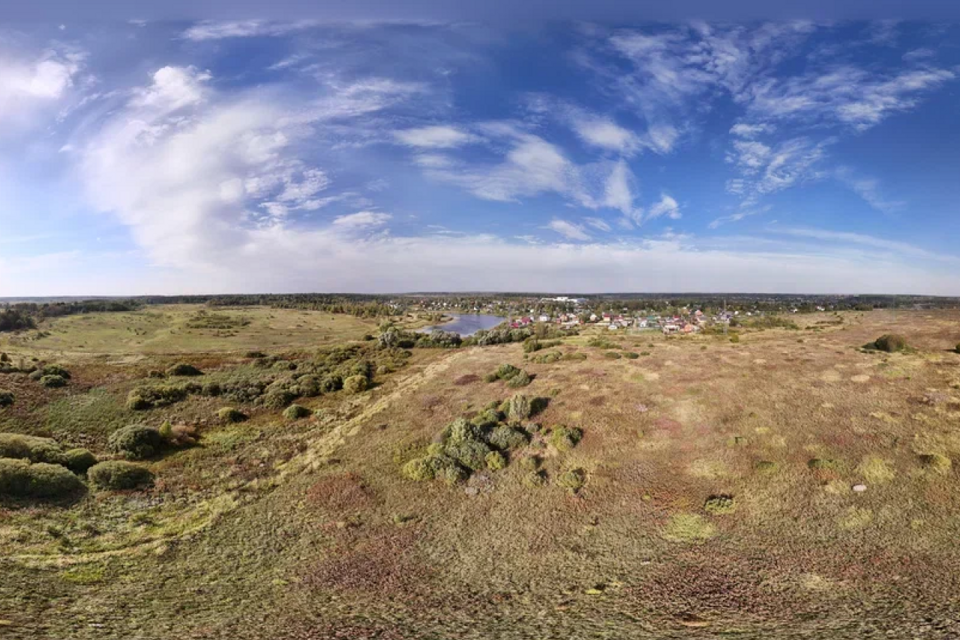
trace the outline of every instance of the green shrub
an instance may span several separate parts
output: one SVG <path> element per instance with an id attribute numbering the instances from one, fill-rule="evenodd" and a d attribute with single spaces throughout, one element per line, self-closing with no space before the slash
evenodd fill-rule
<path id="1" fill-rule="evenodd" d="M 434 471 L 431 465 L 428 457 L 413 459 L 404 464 L 400 472 L 409 479 L 416 481 L 421 481 L 432 480 L 434 477 Z"/>
<path id="2" fill-rule="evenodd" d="M 541 459 L 537 456 L 528 456 L 521 458 L 519 463 L 521 468 L 526 471 L 534 472 L 538 470 L 541 463 Z"/>
<path id="3" fill-rule="evenodd" d="M 531 358 L 531 361 L 538 364 L 550 364 L 559 361 L 563 358 L 563 354 L 558 351 L 553 351 L 551 352 L 545 353 L 537 355 Z"/>
<path id="4" fill-rule="evenodd" d="M 93 484 L 99 488 L 109 490 L 129 490 L 145 488 L 153 484 L 154 475 L 147 467 L 124 461 L 105 461 L 95 465 L 88 470 L 88 477 Z"/>
<path id="5" fill-rule="evenodd" d="M 285 409 L 282 416 L 288 420 L 295 420 L 305 418 L 311 416 L 312 414 L 311 410 L 301 405 L 293 404 Z"/>
<path id="6" fill-rule="evenodd" d="M 565 471 L 557 478 L 556 482 L 558 486 L 568 489 L 572 494 L 576 494 L 584 485 L 586 481 L 586 472 L 582 469 L 577 468 Z"/>
<path id="7" fill-rule="evenodd" d="M 637 359 L 639 358 L 639 354 L 635 352 L 625 352 L 622 354 L 624 358 L 631 359 Z"/>
<path id="8" fill-rule="evenodd" d="M 492 383 L 497 381 L 500 379 L 499 378 L 496 373 L 487 373 L 483 378 L 484 382 L 488 383 Z"/>
<path id="9" fill-rule="evenodd" d="M 41 385 L 48 388 L 58 388 L 66 386 L 67 382 L 67 379 L 59 375 L 44 375 L 39 380 Z"/>
<path id="10" fill-rule="evenodd" d="M 63 463 L 63 452 L 60 444 L 53 439 L 12 433 L 0 433 L 0 458 L 10 458 L 25 459 L 36 463 L 40 462 L 58 464 Z"/>
<path id="11" fill-rule="evenodd" d="M 297 381 L 298 388 L 301 396 L 306 397 L 315 397 L 321 395 L 321 389 L 320 380 L 315 376 L 310 375 L 300 377 Z"/>
<path id="12" fill-rule="evenodd" d="M 0 407 L 12 406 L 15 401 L 15 396 L 12 392 L 5 390 L 0 389 Z"/>
<path id="13" fill-rule="evenodd" d="M 516 394 L 510 398 L 508 406 L 507 414 L 510 420 L 517 421 L 521 421 L 529 418 L 532 414 L 532 404 L 530 400 L 527 396 L 520 394 Z"/>
<path id="14" fill-rule="evenodd" d="M 81 474 L 85 473 L 98 462 L 97 458 L 88 450 L 83 448 L 69 449 L 63 455 L 63 463 L 68 469 L 77 474 Z"/>
<path id="15" fill-rule="evenodd" d="M 903 351 L 907 349 L 907 343 L 905 338 L 898 334 L 885 334 L 873 342 L 868 344 L 865 348 L 877 350 L 890 353 Z"/>
<path id="16" fill-rule="evenodd" d="M 778 470 L 778 466 L 776 462 L 771 461 L 767 460 L 761 460 L 756 463 L 755 467 L 758 472 L 768 474 L 776 472 Z"/>
<path id="17" fill-rule="evenodd" d="M 608 351 L 603 353 L 603 356 L 610 359 L 619 359 L 622 357 L 620 353 L 613 351 Z"/>
<path id="18" fill-rule="evenodd" d="M 515 388 L 523 387 L 529 385 L 532 380 L 526 372 L 521 370 L 520 372 L 507 380 L 507 386 Z"/>
<path id="19" fill-rule="evenodd" d="M 40 376 L 58 376 L 68 380 L 72 377 L 69 371 L 59 364 L 48 364 L 39 369 Z"/>
<path id="20" fill-rule="evenodd" d="M 524 446 L 528 443 L 528 435 L 523 431 L 507 425 L 499 425 L 492 430 L 488 436 L 487 441 L 493 446 L 501 450 L 508 450 Z"/>
<path id="21" fill-rule="evenodd" d="M 223 407 L 217 413 L 218 419 L 223 423 L 236 423 L 241 422 L 247 419 L 247 416 L 242 412 L 237 409 L 230 407 Z"/>
<path id="22" fill-rule="evenodd" d="M 567 353 L 563 355 L 562 359 L 566 361 L 582 361 L 587 359 L 587 354 L 580 352 L 573 352 L 571 353 Z"/>
<path id="23" fill-rule="evenodd" d="M 178 363 L 168 368 L 166 372 L 168 376 L 199 376 L 204 373 L 194 366 L 186 363 Z"/>
<path id="24" fill-rule="evenodd" d="M 30 498 L 53 498 L 64 497 L 78 493 L 84 489 L 84 484 L 79 478 L 63 466 L 41 462 L 32 464 L 23 460 L 0 458 L 0 495 Z"/>
<path id="25" fill-rule="evenodd" d="M 473 471 L 479 471 L 486 468 L 486 455 L 491 452 L 490 446 L 478 439 L 466 439 L 459 441 L 449 441 L 444 450 L 444 453 L 464 467 Z"/>
<path id="26" fill-rule="evenodd" d="M 162 370 L 149 370 L 147 376 L 149 378 L 158 379 L 162 379 L 166 377 L 166 375 Z"/>
<path id="27" fill-rule="evenodd" d="M 274 409 L 283 409 L 292 403 L 297 397 L 295 393 L 285 388 L 279 387 L 268 390 L 261 398 L 262 404 L 266 407 Z"/>
<path id="28" fill-rule="evenodd" d="M 216 397 L 222 394 L 222 388 L 220 384 L 216 382 L 208 382 L 203 385 L 201 391 L 201 395 L 208 397 Z"/>
<path id="29" fill-rule="evenodd" d="M 324 378 L 321 382 L 320 387 L 322 393 L 332 393 L 342 389 L 343 385 L 342 378 L 338 375 L 331 375 Z"/>
<path id="30" fill-rule="evenodd" d="M 260 351 L 248 351 L 244 357 L 252 359 L 258 359 L 267 358 L 266 354 Z"/>
<path id="31" fill-rule="evenodd" d="M 734 334 L 729 337 L 729 341 L 732 343 L 739 343 L 740 341 L 740 337 L 738 334 Z"/>
<path id="32" fill-rule="evenodd" d="M 496 377 L 502 380 L 507 380 L 521 372 L 517 367 L 509 364 L 501 364 L 496 371 Z"/>
<path id="33" fill-rule="evenodd" d="M 190 393 L 202 391 L 202 387 L 193 383 L 186 384 L 149 386 L 142 387 L 129 391 L 126 407 L 131 410 L 140 411 L 169 405 L 186 399 Z"/>
<path id="34" fill-rule="evenodd" d="M 727 495 L 712 495 L 705 501 L 704 510 L 709 513 L 715 515 L 722 515 L 732 513 L 736 508 L 736 504 L 733 496 Z"/>
<path id="35" fill-rule="evenodd" d="M 564 425 L 558 425 L 552 429 L 549 438 L 550 444 L 560 451 L 567 451 L 575 447 L 582 438 L 582 430 L 578 428 L 571 428 Z"/>
<path id="36" fill-rule="evenodd" d="M 108 441 L 111 450 L 130 459 L 144 459 L 153 456 L 163 448 L 165 441 L 157 429 L 144 425 L 135 424 L 126 426 L 116 430 L 109 436 Z"/>
<path id="37" fill-rule="evenodd" d="M 491 470 L 499 470 L 505 468 L 507 463 L 505 458 L 499 451 L 491 451 L 486 456 L 486 466 Z"/>
<path id="38" fill-rule="evenodd" d="M 368 379 L 362 375 L 354 375 L 345 379 L 343 383 L 343 389 L 350 394 L 357 394 L 366 391 L 368 387 Z"/>

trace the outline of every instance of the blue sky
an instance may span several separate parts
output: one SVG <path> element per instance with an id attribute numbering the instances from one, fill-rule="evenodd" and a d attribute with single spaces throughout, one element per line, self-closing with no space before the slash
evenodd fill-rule
<path id="1" fill-rule="evenodd" d="M 0 25 L 0 296 L 281 291 L 534 290 L 564 292 L 631 291 L 706 291 L 960 294 L 960 183 L 960 27 L 921 22 L 557 23 L 512 27 L 475 22 L 137 21 L 111 23 Z"/>

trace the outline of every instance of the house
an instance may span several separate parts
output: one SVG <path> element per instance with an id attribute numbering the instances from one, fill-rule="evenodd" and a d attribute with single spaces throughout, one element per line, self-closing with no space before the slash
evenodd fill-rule
<path id="1" fill-rule="evenodd" d="M 589 321 L 592 322 L 596 322 L 598 321 L 598 317 L 595 313 L 591 313 L 591 314 L 589 317 Z"/>
<path id="2" fill-rule="evenodd" d="M 538 319 L 539 322 L 548 322 L 552 319 L 551 318 L 550 316 L 545 314 L 541 314 Z"/>

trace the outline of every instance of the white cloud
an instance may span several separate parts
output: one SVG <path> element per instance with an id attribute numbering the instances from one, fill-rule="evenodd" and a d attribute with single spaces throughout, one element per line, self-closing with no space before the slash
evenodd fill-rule
<path id="1" fill-rule="evenodd" d="M 584 219 L 587 224 L 592 227 L 601 231 L 608 232 L 612 230 L 611 226 L 605 221 L 599 218 L 593 217 L 588 217 Z"/>
<path id="2" fill-rule="evenodd" d="M 403 130 L 394 133 L 395 138 L 401 143 L 408 146 L 419 148 L 449 149 L 480 141 L 479 137 L 452 126 L 428 126 L 419 128 Z"/>
<path id="3" fill-rule="evenodd" d="M 846 167 L 840 167 L 836 172 L 836 178 L 855 192 L 872 207 L 882 212 L 890 214 L 899 210 L 906 204 L 901 201 L 890 200 L 883 195 L 880 183 L 877 179 L 858 176 L 854 175 L 853 171 Z"/>
<path id="4" fill-rule="evenodd" d="M 206 89 L 204 85 L 211 77 L 209 73 L 200 71 L 193 67 L 176 67 L 166 66 L 156 71 L 152 77 L 153 83 L 148 87 L 137 91 L 130 103 L 131 107 L 152 109 L 164 114 L 198 104 L 203 100 Z"/>
<path id="5" fill-rule="evenodd" d="M 571 240 L 586 241 L 591 239 L 591 236 L 584 230 L 582 226 L 563 220 L 557 219 L 553 219 L 546 227 Z"/>
<path id="6" fill-rule="evenodd" d="M 605 183 L 603 202 L 604 206 L 621 211 L 625 216 L 636 219 L 643 212 L 636 212 L 633 205 L 634 199 L 632 184 L 633 177 L 625 160 L 619 160 L 614 166 Z"/>
<path id="7" fill-rule="evenodd" d="M 195 41 L 216 40 L 228 38 L 253 37 L 277 37 L 315 26 L 316 23 L 305 21 L 285 23 L 256 20 L 246 20 L 244 21 L 205 21 L 190 27 L 181 34 L 184 39 Z"/>
<path id="8" fill-rule="evenodd" d="M 772 133 L 776 130 L 774 126 L 766 123 L 756 124 L 738 123 L 731 127 L 730 132 L 732 135 L 744 138 L 753 138 L 759 135 Z"/>
<path id="9" fill-rule="evenodd" d="M 9 55 L 0 50 L 0 122 L 7 127 L 28 125 L 35 118 L 37 110 L 56 105 L 74 86 L 83 68 L 85 56 L 82 52 L 55 50 L 51 49 L 34 58 L 27 58 L 21 55 Z"/>
<path id="10" fill-rule="evenodd" d="M 92 135 L 72 141 L 80 163 L 79 171 L 89 199 L 96 208 L 115 214 L 157 265 L 199 269 L 242 264 L 254 254 L 285 251 L 296 238 L 292 216 L 296 212 L 313 211 L 337 201 L 360 203 L 363 199 L 351 192 L 319 197 L 331 185 L 327 173 L 301 158 L 299 142 L 303 135 L 368 114 L 412 94 L 404 84 L 374 79 L 339 85 L 317 99 L 290 100 L 288 96 L 254 90 L 227 98 L 208 86 L 209 75 L 191 68 L 166 67 L 155 73 L 149 86 L 132 92 L 126 105 L 110 113 Z M 357 229 L 383 223 L 388 215 L 364 211 L 336 221 L 330 229 Z"/>
<path id="11" fill-rule="evenodd" d="M 917 106 L 923 93 L 931 91 L 956 77 L 952 71 L 931 68 L 915 69 L 884 77 L 850 66 L 844 66 L 822 73 L 812 72 L 801 76 L 775 80 L 771 78 L 752 86 L 745 101 L 748 111 L 753 116 L 768 119 L 798 119 L 840 124 L 861 131 L 874 126 L 893 113 L 908 110 Z"/>
<path id="12" fill-rule="evenodd" d="M 385 224 L 393 217 L 389 214 L 376 212 L 364 211 L 338 217 L 333 221 L 333 225 L 340 228 L 357 229 L 369 227 L 377 227 Z"/>
<path id="13" fill-rule="evenodd" d="M 586 116 L 582 116 L 573 120 L 573 128 L 583 141 L 592 146 L 625 154 L 629 154 L 635 151 L 639 146 L 639 141 L 634 133 L 618 125 L 610 119 Z"/>
<path id="14" fill-rule="evenodd" d="M 671 219 L 678 219 L 682 217 L 679 206 L 676 200 L 667 194 L 661 194 L 661 200 L 651 207 L 646 219 L 653 219 L 665 216 Z"/>

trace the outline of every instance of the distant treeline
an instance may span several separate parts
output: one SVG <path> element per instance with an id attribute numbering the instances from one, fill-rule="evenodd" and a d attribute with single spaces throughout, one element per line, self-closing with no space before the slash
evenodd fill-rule
<path id="1" fill-rule="evenodd" d="M 113 312 L 130 311 L 139 307 L 140 303 L 134 300 L 101 299 L 80 301 L 39 303 L 16 303 L 0 309 L 0 332 L 6 332 L 23 330 L 35 328 L 37 321 L 44 319 L 79 314 L 98 312 Z"/>

